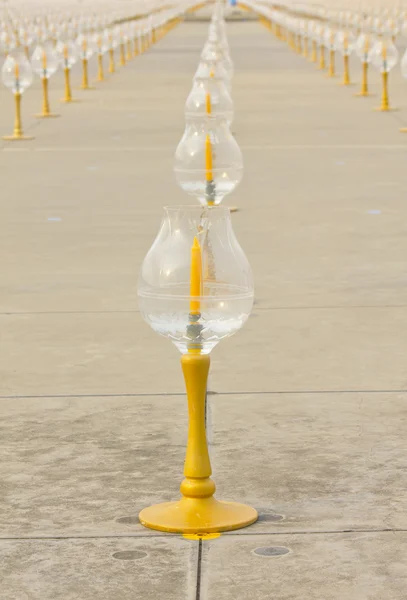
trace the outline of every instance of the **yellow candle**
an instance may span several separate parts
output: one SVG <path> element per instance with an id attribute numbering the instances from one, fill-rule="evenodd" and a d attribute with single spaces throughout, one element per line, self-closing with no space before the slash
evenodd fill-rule
<path id="1" fill-rule="evenodd" d="M 208 115 L 210 115 L 212 111 L 211 110 L 211 98 L 209 93 L 206 93 L 206 111 Z"/>
<path id="2" fill-rule="evenodd" d="M 213 174 L 212 172 L 213 166 L 212 147 L 210 137 L 208 133 L 206 136 L 205 152 L 206 166 L 206 181 L 213 181 Z"/>
<path id="3" fill-rule="evenodd" d="M 42 56 L 42 66 L 44 71 L 46 71 L 47 67 L 47 56 L 45 51 L 43 51 Z"/>
<path id="4" fill-rule="evenodd" d="M 202 263 L 201 248 L 197 238 L 195 236 L 191 250 L 191 266 L 190 289 L 190 294 L 191 298 L 190 303 L 190 315 L 200 315 L 200 300 L 198 299 L 201 295 L 202 267 Z"/>
<path id="5" fill-rule="evenodd" d="M 15 77 L 17 81 L 19 78 L 19 66 L 17 62 L 15 62 Z"/>

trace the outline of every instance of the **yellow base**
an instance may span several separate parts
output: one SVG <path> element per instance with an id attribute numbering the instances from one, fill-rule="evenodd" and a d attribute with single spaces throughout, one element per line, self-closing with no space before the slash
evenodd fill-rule
<path id="1" fill-rule="evenodd" d="M 402 128 L 400 129 L 400 133 L 407 133 L 407 127 Z"/>
<path id="2" fill-rule="evenodd" d="M 257 521 L 258 515 L 256 510 L 246 505 L 230 502 L 219 502 L 214 497 L 206 498 L 183 498 L 179 501 L 160 504 L 152 506 L 141 511 L 139 517 L 141 524 L 146 527 L 160 531 L 178 533 L 211 533 L 235 530 L 245 527 Z"/>
<path id="3" fill-rule="evenodd" d="M 19 135 L 19 136 L 12 134 L 13 135 L 6 136 L 2 136 L 2 139 L 6 141 L 26 141 L 35 139 L 34 136 Z"/>
<path id="4" fill-rule="evenodd" d="M 45 114 L 39 114 L 33 115 L 37 118 L 53 118 L 60 117 L 60 115 L 55 113 L 49 113 Z"/>

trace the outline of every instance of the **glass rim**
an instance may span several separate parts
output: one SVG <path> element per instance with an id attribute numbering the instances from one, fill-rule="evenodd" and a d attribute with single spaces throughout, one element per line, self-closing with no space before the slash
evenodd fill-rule
<path id="1" fill-rule="evenodd" d="M 185 210 L 194 210 L 202 212 L 204 210 L 213 210 L 225 212 L 230 212 L 230 208 L 228 206 L 212 205 L 214 206 L 206 205 L 208 206 L 203 206 L 199 204 L 191 204 L 189 205 L 166 205 L 163 207 L 165 211 L 177 211 L 182 209 Z"/>

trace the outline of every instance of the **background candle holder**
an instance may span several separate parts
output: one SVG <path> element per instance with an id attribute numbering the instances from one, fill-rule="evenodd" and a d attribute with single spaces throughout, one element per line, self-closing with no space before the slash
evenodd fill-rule
<path id="1" fill-rule="evenodd" d="M 233 102 L 222 77 L 217 77 L 215 71 L 206 66 L 200 69 L 199 74 L 194 77 L 193 86 L 191 91 L 186 101 L 185 110 L 186 118 L 192 119 L 202 117 L 211 114 L 216 117 L 221 115 L 225 117 L 229 126 L 230 126 L 233 120 Z"/>
<path id="2" fill-rule="evenodd" d="M 226 195 L 232 192 L 240 182 L 243 174 L 243 161 L 240 149 L 229 128 L 227 120 L 224 116 L 215 117 L 209 116 L 204 119 L 192 119 L 187 121 L 184 134 L 176 150 L 174 170 L 178 184 L 184 191 L 198 199 L 203 206 L 210 205 L 218 205 Z"/>
<path id="3" fill-rule="evenodd" d="M 21 117 L 21 103 L 22 95 L 28 87 L 32 84 L 33 78 L 33 72 L 30 64 L 24 52 L 17 50 L 7 56 L 2 68 L 2 80 L 5 86 L 13 92 L 15 101 L 15 117 L 14 130 L 12 135 L 3 136 L 2 140 L 11 141 L 33 140 L 33 136 L 26 136 L 23 131 Z"/>
<path id="4" fill-rule="evenodd" d="M 184 533 L 207 533 L 233 530 L 249 525 L 257 520 L 257 512 L 249 506 L 228 502 L 219 502 L 214 497 L 216 486 L 212 479 L 205 425 L 205 402 L 211 350 L 222 340 L 237 332 L 247 320 L 252 308 L 254 293 L 250 266 L 233 232 L 229 209 L 221 207 L 194 207 L 166 207 L 160 231 L 143 263 L 139 281 L 138 291 L 141 314 L 153 330 L 172 341 L 182 354 L 181 363 L 187 391 L 189 416 L 189 431 L 184 472 L 185 478 L 180 488 L 182 498 L 178 501 L 160 504 L 142 510 L 138 518 L 144 526 L 161 531 Z"/>
<path id="5" fill-rule="evenodd" d="M 382 79 L 382 94 L 380 107 L 376 108 L 375 111 L 386 112 L 398 110 L 390 106 L 388 84 L 390 71 L 394 68 L 398 61 L 398 51 L 391 39 L 382 38 L 377 41 L 370 52 L 370 59 L 374 67 L 381 73 Z"/>
<path id="6" fill-rule="evenodd" d="M 57 71 L 59 62 L 59 58 L 52 42 L 48 42 L 47 44 L 37 46 L 34 51 L 31 58 L 31 64 L 34 72 L 41 78 L 43 93 L 43 101 L 42 112 L 36 116 L 39 118 L 47 118 L 58 117 L 59 115 L 50 111 L 48 86 L 49 86 L 49 80 Z"/>
<path id="7" fill-rule="evenodd" d="M 67 41 L 59 41 L 57 44 L 56 49 L 60 59 L 64 72 L 65 89 L 65 93 L 64 98 L 60 101 L 67 103 L 77 102 L 80 100 L 74 99 L 73 100 L 70 79 L 70 73 L 72 68 L 77 61 L 77 47 L 71 40 Z"/>
<path id="8" fill-rule="evenodd" d="M 89 85 L 88 67 L 89 61 L 93 55 L 95 51 L 95 44 L 93 38 L 85 34 L 80 34 L 76 40 L 79 55 L 81 59 L 82 63 L 82 81 L 80 89 L 85 90 L 91 90 L 96 89 Z"/>

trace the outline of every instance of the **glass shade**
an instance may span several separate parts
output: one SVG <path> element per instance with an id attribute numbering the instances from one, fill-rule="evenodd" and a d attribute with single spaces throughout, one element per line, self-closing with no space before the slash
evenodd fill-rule
<path id="1" fill-rule="evenodd" d="M 407 50 L 406 50 L 401 61 L 400 68 L 401 66 L 401 73 L 404 78 L 407 78 Z"/>
<path id="2" fill-rule="evenodd" d="M 233 232 L 229 209 L 222 207 L 179 206 L 166 208 L 159 233 L 143 263 L 139 279 L 138 290 L 140 309 L 144 319 L 157 333 L 169 338 L 182 353 L 193 351 L 208 354 L 219 341 L 230 336 L 240 329 L 247 319 L 252 309 L 254 292 L 251 271 L 248 261 Z"/>
<path id="3" fill-rule="evenodd" d="M 370 62 L 371 57 L 370 54 L 370 36 L 365 33 L 361 33 L 358 37 L 355 46 L 355 52 L 362 62 L 366 63 Z"/>
<path id="4" fill-rule="evenodd" d="M 59 63 L 59 57 L 52 43 L 46 43 L 48 44 L 36 46 L 31 58 L 31 64 L 35 73 L 42 78 L 49 79 L 57 71 Z"/>
<path id="5" fill-rule="evenodd" d="M 391 40 L 378 40 L 370 51 L 369 55 L 373 66 L 382 73 L 389 72 L 394 68 L 398 61 L 399 54 L 397 49 Z"/>
<path id="6" fill-rule="evenodd" d="M 23 52 L 17 50 L 7 56 L 2 68 L 2 81 L 7 88 L 11 89 L 14 94 L 22 93 L 32 84 L 33 78 L 33 72 L 30 63 Z"/>
<path id="7" fill-rule="evenodd" d="M 341 54 L 345 56 L 349 56 L 352 52 L 354 48 L 356 41 L 355 37 L 352 33 L 341 30 L 336 34 L 335 43 L 336 49 L 341 52 Z"/>
<path id="8" fill-rule="evenodd" d="M 228 91 L 222 79 L 216 79 L 214 76 L 210 77 L 211 73 L 208 73 L 208 78 L 195 78 L 192 89 L 187 99 L 185 107 L 185 114 L 187 119 L 193 119 L 197 117 L 206 117 L 209 113 L 216 117 L 223 116 L 226 120 L 229 126 L 232 122 L 233 118 L 233 103 Z"/>
<path id="9" fill-rule="evenodd" d="M 82 60 L 89 60 L 93 55 L 95 51 L 95 43 L 93 39 L 89 36 L 80 34 L 76 40 L 79 55 Z"/>
<path id="10" fill-rule="evenodd" d="M 58 41 L 56 49 L 61 63 L 64 69 L 65 68 L 71 69 L 77 61 L 78 56 L 78 52 L 77 47 L 75 43 L 71 41 Z"/>
<path id="11" fill-rule="evenodd" d="M 174 170 L 178 184 L 184 191 L 198 199 L 203 206 L 210 204 L 219 204 L 227 194 L 233 191 L 241 180 L 243 169 L 243 161 L 240 149 L 230 130 L 225 118 L 207 117 L 209 118 L 187 121 L 184 134 L 176 150 Z"/>

